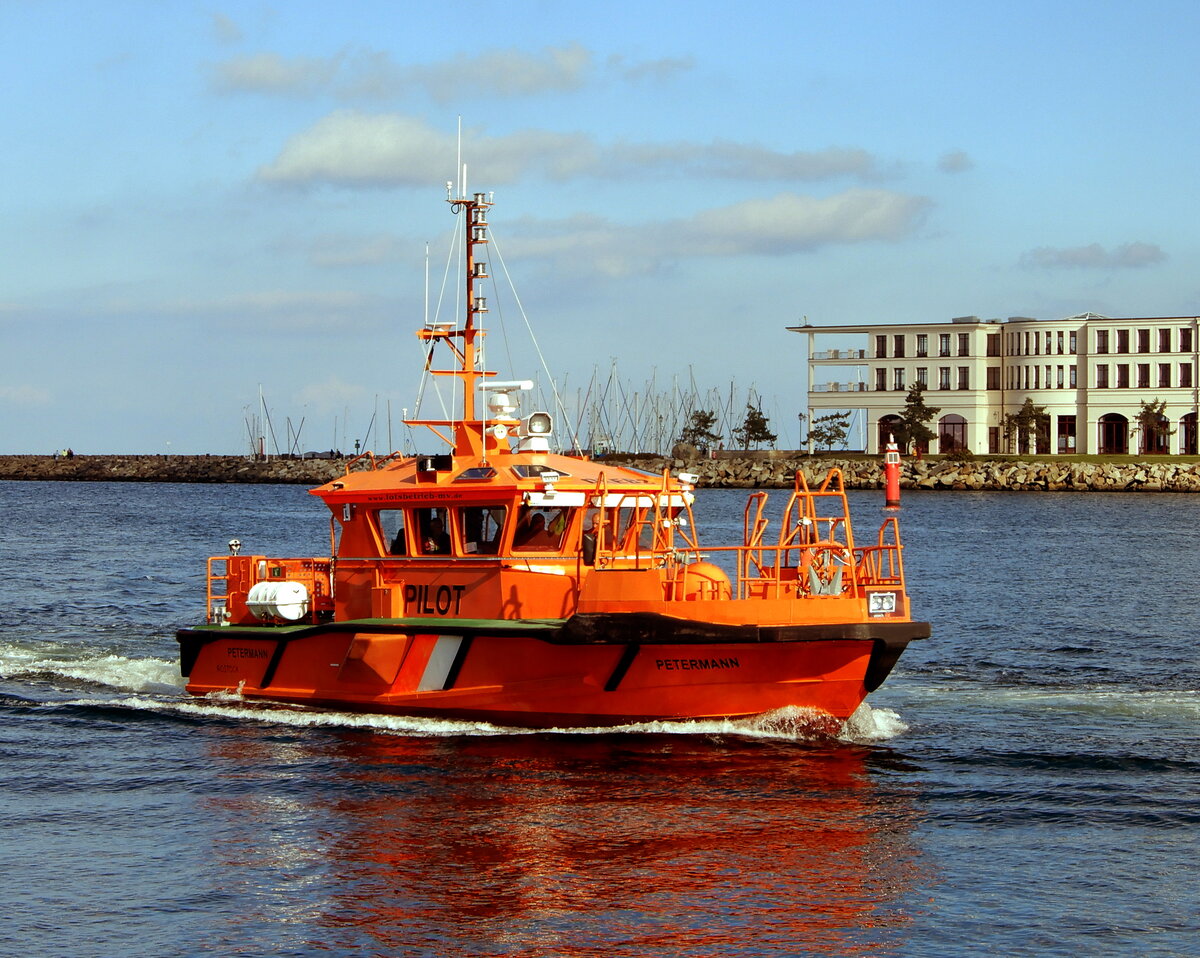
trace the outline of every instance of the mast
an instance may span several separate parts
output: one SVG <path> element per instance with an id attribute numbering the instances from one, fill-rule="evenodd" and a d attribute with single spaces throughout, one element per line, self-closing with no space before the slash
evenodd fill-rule
<path id="1" fill-rule="evenodd" d="M 454 377 L 460 380 L 463 390 L 462 419 L 448 422 L 419 420 L 431 428 L 439 425 L 456 427 L 454 440 L 440 433 L 454 448 L 457 454 L 486 453 L 488 448 L 499 445 L 499 438 L 485 434 L 477 413 L 476 396 L 480 380 L 495 374 L 480 369 L 482 337 L 486 334 L 482 324 L 483 315 L 488 311 L 485 297 L 476 292 L 477 283 L 488 278 L 487 265 L 480 248 L 488 243 L 487 211 L 493 204 L 483 192 L 465 196 L 465 171 L 456 197 L 454 184 L 447 182 L 447 200 L 454 214 L 464 213 L 465 309 L 461 327 L 453 321 L 427 320 L 417 335 L 432 347 L 439 341 L 445 342 L 454 354 L 455 366 L 447 369 L 426 368 L 430 374 Z"/>

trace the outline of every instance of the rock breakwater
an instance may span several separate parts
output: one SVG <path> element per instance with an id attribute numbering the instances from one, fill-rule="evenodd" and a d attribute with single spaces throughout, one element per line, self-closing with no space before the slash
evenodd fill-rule
<path id="1" fill-rule="evenodd" d="M 28 455 L 24 456 L 0 456 L 0 480 L 67 480 L 205 483 L 286 483 L 319 485 L 345 473 L 345 459 L 284 459 L 258 460 L 235 456 L 195 456 L 173 455 L 43 456 Z"/>
<path id="2" fill-rule="evenodd" d="M 1200 464 L 1168 462 L 1101 463 L 1003 459 L 984 459 L 963 461 L 906 459 L 901 465 L 901 487 L 906 489 L 1014 491 L 1133 491 L 1200 492 Z M 643 458 L 626 460 L 647 471 L 660 472 L 664 468 L 695 473 L 701 487 L 754 488 L 790 488 L 795 470 L 801 469 L 810 485 L 819 484 L 833 466 L 842 470 L 847 488 L 864 489 L 884 488 L 883 466 L 880 460 L 820 458 L 723 458 L 686 460 L 665 458 Z"/>
<path id="3" fill-rule="evenodd" d="M 1003 459 L 965 461 L 905 459 L 901 468 L 901 487 L 906 489 L 1016 491 L 1131 491 L 1200 492 L 1200 464 L 1165 461 L 1106 463 Z M 273 459 L 265 461 L 233 456 L 158 456 L 150 455 L 61 457 L 28 455 L 0 457 L 0 480 L 78 480 L 208 483 L 285 483 L 316 486 L 346 473 L 346 459 Z M 821 482 L 831 467 L 841 468 L 848 488 L 871 489 L 883 487 L 882 463 L 876 460 L 774 456 L 724 456 L 714 459 L 678 459 L 654 457 L 613 457 L 617 460 L 655 473 L 667 469 L 698 474 L 701 488 L 790 488 L 794 472 L 800 468 L 811 486 Z"/>

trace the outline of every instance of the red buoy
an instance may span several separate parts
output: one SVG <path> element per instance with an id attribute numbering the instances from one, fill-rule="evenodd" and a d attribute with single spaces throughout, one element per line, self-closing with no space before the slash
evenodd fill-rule
<path id="1" fill-rule="evenodd" d="M 885 475 L 885 487 L 886 491 L 885 508 L 894 509 L 900 508 L 900 467 L 901 461 L 899 452 L 893 436 L 889 433 L 889 439 L 885 449 L 884 469 Z"/>

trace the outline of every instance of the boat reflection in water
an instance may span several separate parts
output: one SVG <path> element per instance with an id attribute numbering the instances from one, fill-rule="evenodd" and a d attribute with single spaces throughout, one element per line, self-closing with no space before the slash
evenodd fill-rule
<path id="1" fill-rule="evenodd" d="M 247 793 L 207 798 L 206 816 L 221 835 L 215 847 L 222 888 L 245 890 L 249 924 L 280 924 L 272 939 L 288 946 L 412 955 L 863 954 L 865 949 L 886 951 L 902 942 L 923 868 L 913 839 L 911 795 L 888 774 L 889 752 L 818 737 L 802 742 L 697 734 L 623 734 L 428 738 L 346 730 L 331 737 L 268 742 L 233 730 L 216 758 L 245 768 Z"/>

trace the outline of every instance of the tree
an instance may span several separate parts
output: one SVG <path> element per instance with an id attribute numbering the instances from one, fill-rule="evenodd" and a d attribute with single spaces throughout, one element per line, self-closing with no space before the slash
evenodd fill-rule
<path id="1" fill-rule="evenodd" d="M 910 389 L 906 397 L 906 404 L 899 414 L 899 421 L 896 425 L 894 437 L 901 451 L 907 452 L 910 445 L 914 444 L 921 448 L 927 448 L 927 443 L 937 435 L 927 424 L 941 411 L 939 407 L 929 407 L 925 405 L 923 394 L 926 387 L 920 383 L 916 383 Z"/>
<path id="2" fill-rule="evenodd" d="M 756 449 L 760 443 L 775 443 L 777 436 L 768 429 L 769 421 L 760 408 L 747 403 L 745 418 L 741 427 L 736 428 L 732 431 L 734 439 L 744 448 L 748 448 L 752 443 Z"/>
<path id="3" fill-rule="evenodd" d="M 694 410 L 689 422 L 682 431 L 679 438 L 679 442 L 698 447 L 704 447 L 720 440 L 721 434 L 714 431 L 717 416 L 710 410 Z"/>
<path id="4" fill-rule="evenodd" d="M 851 414 L 847 412 L 832 412 L 816 418 L 812 421 L 808 435 L 811 442 L 823 447 L 825 451 L 830 451 L 834 446 L 840 444 L 844 449 Z"/>
<path id="5" fill-rule="evenodd" d="M 1142 402 L 1140 411 L 1134 417 L 1140 428 L 1141 441 L 1140 450 L 1141 454 L 1162 454 L 1168 451 L 1167 438 L 1176 431 L 1170 428 L 1164 413 L 1166 402 L 1157 399 L 1152 402 Z"/>
<path id="6" fill-rule="evenodd" d="M 1011 453 L 1013 437 L 1017 437 L 1018 443 L 1017 452 L 1028 453 L 1030 445 L 1029 436 L 1034 435 L 1034 448 L 1036 452 L 1049 451 L 1050 418 L 1043 406 L 1034 406 L 1031 399 L 1027 398 L 1017 413 L 1004 415 L 1003 430 L 1006 441 Z"/>

